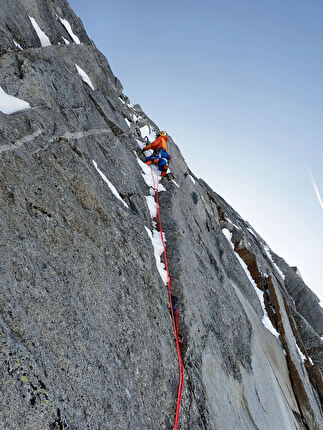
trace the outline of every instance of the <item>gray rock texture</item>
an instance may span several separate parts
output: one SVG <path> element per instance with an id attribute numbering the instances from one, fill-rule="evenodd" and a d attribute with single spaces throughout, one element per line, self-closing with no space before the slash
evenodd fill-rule
<path id="1" fill-rule="evenodd" d="M 106 60 L 88 37 L 82 25 L 65 0 L 2 0 L 0 20 L 0 85 L 5 92 L 29 102 L 32 108 L 9 115 L 0 112 L 0 430 L 7 430 L 156 430 L 173 429 L 178 383 L 178 365 L 167 290 L 157 269 L 153 246 L 145 227 L 151 230 L 155 227 L 147 202 L 152 194 L 137 159 L 145 134 L 158 128 L 138 105 L 131 104 Z M 159 193 L 161 217 L 167 245 L 167 257 L 173 292 L 179 299 L 179 327 L 185 379 L 179 426 L 180 430 L 269 430 L 322 429 L 322 422 L 323 313 L 318 300 L 295 271 L 273 252 L 251 226 L 202 180 L 195 178 L 174 142 L 170 139 L 171 175 L 161 181 L 166 190 Z M 52 44 L 43 48 L 28 16 L 34 17 Z M 66 19 L 81 43 L 77 45 L 60 20 Z M 82 68 L 92 82 L 94 90 L 78 75 L 76 65 Z M 119 193 L 119 199 L 95 167 L 93 160 Z"/>

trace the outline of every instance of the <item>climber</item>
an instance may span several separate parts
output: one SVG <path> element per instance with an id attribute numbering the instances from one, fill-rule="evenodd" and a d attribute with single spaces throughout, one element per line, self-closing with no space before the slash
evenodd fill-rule
<path id="1" fill-rule="evenodd" d="M 146 157 L 145 164 L 149 165 L 153 163 L 156 164 L 161 172 L 161 177 L 165 176 L 168 169 L 168 163 L 172 157 L 168 153 L 167 143 L 168 141 L 167 133 L 164 131 L 158 131 L 156 140 L 149 144 L 144 147 L 142 151 L 146 151 L 150 149 L 154 151 L 152 155 Z"/>

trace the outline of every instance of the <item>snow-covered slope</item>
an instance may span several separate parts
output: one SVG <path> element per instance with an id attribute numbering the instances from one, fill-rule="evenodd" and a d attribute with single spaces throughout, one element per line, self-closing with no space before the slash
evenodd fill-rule
<path id="1" fill-rule="evenodd" d="M 156 206 L 152 191 L 153 179 L 140 153 L 145 136 L 153 138 L 157 125 L 124 95 L 121 83 L 113 74 L 107 61 L 89 39 L 82 25 L 65 0 L 3 0 L 0 18 L 0 85 L 2 89 L 0 126 L 0 429 L 17 430 L 69 429 L 136 430 L 173 429 L 178 383 L 178 364 L 170 314 L 162 241 L 155 218 Z M 161 179 L 159 200 L 173 294 L 178 297 L 179 328 L 185 377 L 179 429 L 203 429 L 320 430 L 322 423 L 323 314 L 317 298 L 307 287 L 295 269 L 288 266 L 232 207 L 191 172 L 175 143 L 170 139 L 172 177 Z"/>

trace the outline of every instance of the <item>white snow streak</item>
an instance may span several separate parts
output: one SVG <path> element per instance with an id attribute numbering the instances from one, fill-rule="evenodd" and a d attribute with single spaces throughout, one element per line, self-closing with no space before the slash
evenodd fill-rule
<path id="1" fill-rule="evenodd" d="M 285 276 L 283 272 L 281 270 L 276 264 L 273 260 L 273 259 L 271 255 L 270 250 L 268 246 L 264 246 L 264 249 L 268 257 L 271 261 L 274 266 L 282 278 L 284 280 L 285 280 Z"/>
<path id="2" fill-rule="evenodd" d="M 129 209 L 129 207 L 124 201 L 121 197 L 118 192 L 114 186 L 107 178 L 102 171 L 98 168 L 97 164 L 93 159 L 92 161 L 94 166 L 102 178 L 107 184 L 114 195 Z"/>
<path id="3" fill-rule="evenodd" d="M 63 39 L 66 45 L 69 45 L 71 43 L 69 41 L 62 36 Z"/>
<path id="4" fill-rule="evenodd" d="M 13 41 L 16 47 L 21 50 L 23 51 L 23 49 L 19 43 L 17 43 L 13 38 Z"/>
<path id="5" fill-rule="evenodd" d="M 150 142 L 154 141 L 155 139 L 155 135 L 154 131 L 149 127 L 151 126 L 146 125 L 140 128 L 141 135 L 144 139 L 147 136 Z"/>
<path id="6" fill-rule="evenodd" d="M 146 125 L 140 128 L 141 135 L 144 139 L 144 137 L 149 135 L 150 131 L 150 129 L 148 125 Z"/>
<path id="7" fill-rule="evenodd" d="M 259 299 L 261 306 L 263 310 L 263 315 L 262 322 L 265 327 L 276 337 L 279 338 L 279 334 L 273 326 L 268 316 L 265 306 L 264 299 L 264 295 L 263 293 L 258 287 L 251 275 L 247 266 L 237 252 L 235 252 L 235 254 L 238 260 L 245 272 Z M 231 240 L 232 234 L 228 229 L 225 228 L 221 230 L 229 242 L 232 248 L 234 249 L 234 246 Z"/>
<path id="8" fill-rule="evenodd" d="M 124 117 L 124 119 L 127 124 L 130 129 L 131 127 L 131 122 L 127 119 L 129 118 Z"/>
<path id="9" fill-rule="evenodd" d="M 227 217 L 227 221 L 228 221 L 234 226 L 238 229 L 241 230 L 241 227 L 240 227 L 234 223 L 228 218 Z"/>
<path id="10" fill-rule="evenodd" d="M 303 362 L 307 361 L 306 360 L 306 357 L 302 352 L 296 342 L 296 347 L 299 355 L 302 361 Z"/>
<path id="11" fill-rule="evenodd" d="M 41 46 L 44 47 L 51 46 L 51 43 L 45 32 L 41 30 L 41 29 L 34 18 L 29 16 L 29 20 L 30 19 L 33 26 L 41 43 Z"/>
<path id="12" fill-rule="evenodd" d="M 143 142 L 142 143 L 139 139 L 135 139 L 138 145 L 142 150 L 144 146 L 145 146 Z"/>
<path id="13" fill-rule="evenodd" d="M 167 285 L 168 279 L 167 272 L 165 269 L 165 265 L 161 261 L 161 255 L 163 254 L 164 250 L 161 237 L 160 232 L 154 229 L 152 233 L 145 225 L 145 227 L 148 235 L 152 242 L 155 257 L 156 261 L 156 265 L 160 275 L 165 285 Z"/>
<path id="14" fill-rule="evenodd" d="M 255 232 L 251 229 L 252 228 L 247 227 L 247 230 L 256 238 Z"/>
<path id="15" fill-rule="evenodd" d="M 173 182 L 177 188 L 181 188 L 180 187 L 177 182 L 173 179 L 170 181 Z M 202 198 L 203 198 L 203 197 L 202 196 Z"/>
<path id="16" fill-rule="evenodd" d="M 154 182 L 152 177 L 151 172 L 150 166 L 146 165 L 143 161 L 141 161 L 135 151 L 134 151 L 137 161 L 144 173 L 142 175 L 144 180 L 148 187 L 154 188 Z M 156 182 L 157 174 L 157 170 L 156 166 L 152 166 L 153 174 L 155 180 Z M 162 184 L 159 184 L 158 189 L 159 192 L 163 191 L 167 191 L 166 190 Z M 158 179 L 160 182 L 161 178 L 158 172 Z M 155 186 L 157 185 L 156 183 Z"/>
<path id="17" fill-rule="evenodd" d="M 191 179 L 194 185 L 196 184 L 196 182 L 194 178 L 190 175 L 189 176 Z"/>
<path id="18" fill-rule="evenodd" d="M 27 109 L 31 107 L 29 103 L 25 101 L 11 95 L 8 95 L 0 86 L 0 111 L 4 113 L 5 114 L 10 114 L 21 111 Z"/>
<path id="19" fill-rule="evenodd" d="M 60 18 L 60 20 L 63 25 L 69 34 L 70 36 L 76 44 L 80 44 L 81 43 L 79 39 L 74 33 L 69 22 L 65 19 Z"/>
<path id="20" fill-rule="evenodd" d="M 156 204 L 155 200 L 153 196 L 145 196 L 147 205 L 150 213 L 150 215 L 152 219 L 156 217 Z"/>
<path id="21" fill-rule="evenodd" d="M 315 193 L 317 197 L 319 203 L 322 209 L 323 209 L 323 202 L 321 197 L 315 180 L 311 170 L 308 167 L 308 174 L 310 179 Z"/>
<path id="22" fill-rule="evenodd" d="M 82 68 L 75 63 L 75 65 L 79 74 L 84 82 L 94 91 L 94 87 L 92 83 L 90 78 L 89 77 Z"/>

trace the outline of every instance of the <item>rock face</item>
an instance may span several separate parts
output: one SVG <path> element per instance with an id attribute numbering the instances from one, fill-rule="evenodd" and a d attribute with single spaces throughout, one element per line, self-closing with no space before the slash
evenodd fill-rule
<path id="1" fill-rule="evenodd" d="M 146 229 L 155 229 L 149 172 L 144 176 L 138 159 L 144 136 L 158 128 L 138 105 L 132 105 L 105 59 L 88 37 L 82 25 L 65 0 L 2 0 L 0 21 L 0 85 L 6 93 L 28 102 L 31 108 L 8 115 L 0 113 L 0 429 L 13 430 L 71 429 L 75 430 L 172 429 L 174 424 L 178 378 L 177 358 L 170 314 L 167 289 L 157 269 L 153 246 Z M 161 217 L 167 242 L 167 256 L 173 292 L 179 298 L 179 330 L 184 339 L 181 349 L 185 371 L 185 380 L 179 429 L 271 430 L 319 429 L 323 426 L 321 409 L 323 356 L 322 347 L 323 313 L 318 300 L 294 270 L 270 250 L 262 238 L 218 195 L 191 173 L 175 143 L 170 139 L 172 177 L 161 181 L 166 190 L 159 193 Z M 44 47 L 29 17 L 34 18 L 52 45 Z"/>

